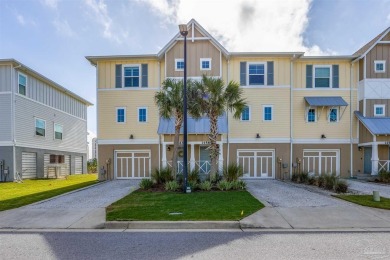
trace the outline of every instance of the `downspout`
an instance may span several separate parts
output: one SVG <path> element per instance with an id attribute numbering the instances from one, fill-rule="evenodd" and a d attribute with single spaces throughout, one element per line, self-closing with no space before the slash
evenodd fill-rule
<path id="1" fill-rule="evenodd" d="M 290 179 L 292 176 L 293 167 L 292 169 L 293 160 L 293 61 L 295 57 L 295 53 L 293 57 L 290 61 Z"/>
<path id="2" fill-rule="evenodd" d="M 350 177 L 353 178 L 353 142 L 352 123 L 353 119 L 352 112 L 352 90 L 353 82 L 352 84 L 353 76 L 353 64 L 351 61 L 350 68 Z"/>
<path id="3" fill-rule="evenodd" d="M 20 64 L 15 67 L 14 68 L 12 64 L 11 67 L 11 113 L 12 127 L 12 131 L 13 157 L 13 173 L 15 179 L 16 169 L 16 148 L 15 129 L 15 87 L 16 89 L 15 82 L 15 73 L 16 69 L 23 67 Z M 27 95 L 27 91 L 26 89 L 26 93 Z"/>
<path id="4" fill-rule="evenodd" d="M 159 141 L 158 146 L 158 159 L 159 157 L 158 164 L 158 168 L 160 172 L 161 166 L 161 134 L 158 134 Z M 160 61 L 158 61 L 158 68 L 159 66 L 158 73 L 158 84 L 159 92 L 161 89 L 161 68 Z M 159 111 L 157 106 L 157 118 L 159 118 Z"/>
<path id="5" fill-rule="evenodd" d="M 228 110 L 226 111 L 227 125 L 227 159 L 226 163 L 228 163 L 225 165 L 229 165 L 230 159 L 229 161 L 230 153 L 230 149 L 229 132 L 229 119 Z M 230 65 L 230 61 L 231 60 L 227 59 L 227 83 L 229 83 L 229 73 Z"/>

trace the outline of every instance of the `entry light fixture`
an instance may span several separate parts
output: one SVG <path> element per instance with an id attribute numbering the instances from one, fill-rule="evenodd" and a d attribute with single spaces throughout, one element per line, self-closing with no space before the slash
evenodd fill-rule
<path id="1" fill-rule="evenodd" d="M 357 148 L 359 149 L 357 150 L 362 151 L 362 147 L 361 146 Z"/>
<path id="2" fill-rule="evenodd" d="M 169 145 L 167 148 L 167 151 L 170 151 L 171 149 Z"/>
<path id="3" fill-rule="evenodd" d="M 260 139 L 258 138 L 260 138 L 260 134 L 258 132 L 256 135 L 256 138 Z"/>
<path id="4" fill-rule="evenodd" d="M 321 139 L 326 139 L 326 138 L 325 134 L 322 134 L 321 137 Z"/>
<path id="5" fill-rule="evenodd" d="M 129 139 L 134 139 L 133 133 L 132 135 L 131 133 Z"/>

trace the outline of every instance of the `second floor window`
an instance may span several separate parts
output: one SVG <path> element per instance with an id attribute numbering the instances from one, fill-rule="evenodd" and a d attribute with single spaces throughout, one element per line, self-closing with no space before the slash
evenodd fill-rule
<path id="1" fill-rule="evenodd" d="M 329 122 L 338 122 L 338 109 L 336 108 L 331 108 L 329 111 Z"/>
<path id="2" fill-rule="evenodd" d="M 54 124 L 54 138 L 58 140 L 62 140 L 63 136 L 63 126 L 59 124 Z"/>
<path id="3" fill-rule="evenodd" d="M 247 105 L 243 110 L 241 116 L 241 121 L 249 121 L 250 119 L 250 109 Z"/>
<path id="4" fill-rule="evenodd" d="M 26 97 L 27 78 L 24 74 L 23 74 L 19 73 L 18 76 L 18 93 L 22 95 L 25 95 Z"/>
<path id="5" fill-rule="evenodd" d="M 211 59 L 209 58 L 201 58 L 200 61 L 200 69 L 203 70 L 211 70 Z"/>
<path id="6" fill-rule="evenodd" d="M 117 123 L 125 123 L 126 116 L 126 112 L 125 108 L 117 108 Z"/>
<path id="7" fill-rule="evenodd" d="M 138 111 L 138 121 L 141 122 L 147 122 L 147 108 L 139 108 Z"/>
<path id="8" fill-rule="evenodd" d="M 273 120 L 272 111 L 272 106 L 264 106 L 263 109 L 263 120 L 266 121 L 271 121 Z"/>
<path id="9" fill-rule="evenodd" d="M 307 122 L 316 122 L 316 110 L 314 109 L 309 109 L 307 113 L 308 113 L 307 116 Z"/>
<path id="10" fill-rule="evenodd" d="M 314 87 L 317 88 L 330 88 L 331 86 L 331 67 L 329 66 L 315 66 L 314 71 Z"/>
<path id="11" fill-rule="evenodd" d="M 125 66 L 124 69 L 124 87 L 139 87 L 140 85 L 140 67 L 138 66 Z"/>
<path id="12" fill-rule="evenodd" d="M 265 85 L 265 64 L 249 64 L 248 69 L 248 79 L 249 85 Z"/>
<path id="13" fill-rule="evenodd" d="M 40 136 L 44 137 L 45 135 L 45 124 L 46 124 L 45 120 L 40 119 L 36 118 L 35 121 L 35 134 L 36 136 Z"/>
<path id="14" fill-rule="evenodd" d="M 384 60 L 377 60 L 375 61 L 374 62 L 374 69 L 375 73 L 384 73 L 385 71 L 385 65 L 386 61 Z"/>
<path id="15" fill-rule="evenodd" d="M 184 69 L 184 59 L 175 59 L 175 70 L 178 71 L 183 71 Z"/>
<path id="16" fill-rule="evenodd" d="M 385 116 L 385 105 L 374 105 L 374 116 Z"/>

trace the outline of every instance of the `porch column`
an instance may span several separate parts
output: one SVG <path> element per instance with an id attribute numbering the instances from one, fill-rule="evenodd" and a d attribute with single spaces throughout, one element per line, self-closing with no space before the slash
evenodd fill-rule
<path id="1" fill-rule="evenodd" d="M 223 144 L 221 141 L 219 144 L 219 154 L 218 169 L 221 174 L 223 170 Z"/>
<path id="2" fill-rule="evenodd" d="M 376 136 L 374 136 L 372 146 L 372 156 L 371 160 L 372 162 L 372 170 L 371 175 L 378 175 L 378 163 L 379 159 L 378 154 L 378 145 L 376 141 Z"/>
<path id="3" fill-rule="evenodd" d="M 195 154 L 194 147 L 194 143 L 189 144 L 191 145 L 191 150 L 190 165 L 190 169 L 191 171 L 195 169 Z"/>
<path id="4" fill-rule="evenodd" d="M 165 168 L 167 167 L 167 163 L 166 154 L 167 146 L 165 142 L 163 142 L 162 149 L 162 167 Z"/>

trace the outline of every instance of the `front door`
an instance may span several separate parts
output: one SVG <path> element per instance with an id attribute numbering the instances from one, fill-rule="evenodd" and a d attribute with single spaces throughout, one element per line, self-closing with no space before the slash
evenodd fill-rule
<path id="1" fill-rule="evenodd" d="M 209 150 L 207 146 L 200 146 L 199 167 L 199 173 L 203 173 L 206 174 L 210 172 L 210 165 L 211 167 L 210 160 L 210 154 Z"/>
<path id="2" fill-rule="evenodd" d="M 372 156 L 372 148 L 370 147 L 364 147 L 364 173 L 367 174 L 371 174 L 372 168 L 372 160 L 371 162 Z"/>

